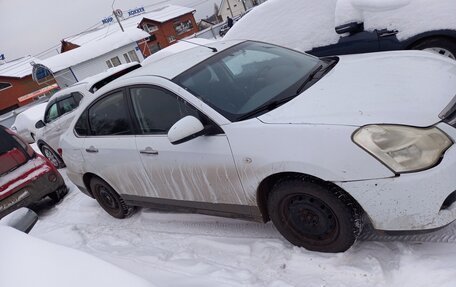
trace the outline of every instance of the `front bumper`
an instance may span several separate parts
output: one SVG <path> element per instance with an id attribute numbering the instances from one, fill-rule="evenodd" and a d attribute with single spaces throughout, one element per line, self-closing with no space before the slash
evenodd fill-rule
<path id="1" fill-rule="evenodd" d="M 355 198 L 370 218 L 375 229 L 393 231 L 420 230 L 433 229 L 447 225 L 456 219 L 456 202 L 447 207 L 441 208 L 446 198 L 456 191 L 456 144 L 452 145 L 446 152 L 441 162 L 435 168 L 419 172 L 401 175 L 397 177 L 371 180 L 344 182 L 334 182 Z M 445 132 L 456 142 L 456 129 L 446 124 L 442 123 L 437 126 Z"/>

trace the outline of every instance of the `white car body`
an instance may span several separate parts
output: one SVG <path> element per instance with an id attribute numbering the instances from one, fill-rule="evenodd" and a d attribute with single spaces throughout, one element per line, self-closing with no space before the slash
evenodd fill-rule
<path id="1" fill-rule="evenodd" d="M 200 202 L 217 205 L 221 213 L 236 214 L 262 221 L 267 218 L 262 200 L 263 185 L 269 180 L 292 173 L 314 177 L 342 188 L 358 202 L 376 229 L 395 231 L 432 229 L 448 224 L 456 219 L 456 204 L 442 209 L 443 202 L 456 190 L 456 147 L 451 144 L 438 165 L 421 171 L 397 174 L 355 143 L 351 137 L 361 127 L 373 124 L 389 124 L 420 127 L 436 126 L 454 142 L 456 138 L 456 128 L 440 120 L 439 115 L 450 104 L 456 93 L 456 64 L 446 58 L 423 52 L 392 52 L 340 57 L 337 65 L 315 84 L 290 101 L 258 117 L 232 122 L 188 91 L 170 80 L 195 65 L 209 58 L 213 53 L 207 48 L 197 47 L 143 68 L 110 84 L 95 94 L 91 101 L 86 101 L 60 143 L 68 169 L 67 174 L 71 181 L 92 197 L 87 179 L 92 175 L 100 177 L 122 196 L 127 204 L 155 203 L 160 204 L 193 202 L 196 209 L 207 208 Z M 137 85 L 152 85 L 161 87 L 181 97 L 211 119 L 222 129 L 224 133 L 213 136 L 200 136 L 181 144 L 172 144 L 166 135 L 158 136 L 137 135 L 125 136 L 77 136 L 74 129 L 77 119 L 92 102 L 111 91 L 124 87 Z M 220 51 L 240 43 L 233 41 L 211 44 Z"/>
<path id="2" fill-rule="evenodd" d="M 28 143 L 34 143 L 37 135 L 38 131 L 35 126 L 35 123 L 40 120 L 43 120 L 43 116 L 47 105 L 47 103 L 40 103 L 22 112 L 17 115 L 11 129 L 18 134 Z"/>
<path id="3" fill-rule="evenodd" d="M 59 114 L 58 117 L 50 121 L 46 121 L 46 114 L 52 105 L 65 99 L 71 98 L 75 94 L 79 94 L 82 98 L 89 96 L 99 88 L 107 78 L 115 76 L 116 74 L 123 75 L 124 72 L 139 67 L 137 61 L 132 63 L 124 64 L 109 69 L 104 72 L 98 74 L 84 79 L 77 83 L 54 94 L 49 100 L 39 120 L 44 120 L 45 126 L 39 129 L 35 129 L 36 136 L 35 136 L 38 146 L 46 157 L 54 163 L 56 159 L 50 158 L 52 155 L 48 156 L 48 154 L 43 151 L 42 146 L 45 145 L 49 146 L 55 153 L 59 150 L 59 145 L 60 137 L 62 134 L 69 126 L 74 117 L 77 106 L 73 109 L 65 113 Z M 33 125 L 34 127 L 38 120 L 36 120 Z"/>

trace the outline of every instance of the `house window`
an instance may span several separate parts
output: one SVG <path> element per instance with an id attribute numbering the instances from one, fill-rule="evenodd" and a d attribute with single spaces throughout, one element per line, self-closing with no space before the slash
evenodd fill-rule
<path id="1" fill-rule="evenodd" d="M 176 40 L 175 36 L 171 36 L 173 35 L 169 36 L 168 37 L 168 42 L 171 43 L 176 41 Z"/>
<path id="2" fill-rule="evenodd" d="M 124 58 L 127 64 L 128 63 L 133 62 L 135 61 L 139 63 L 139 59 L 137 55 L 134 50 L 132 50 L 127 53 L 123 54 Z"/>
<path id="3" fill-rule="evenodd" d="M 135 51 L 133 50 L 132 50 L 128 52 L 128 54 L 132 62 L 135 61 L 139 63 L 140 62 L 138 57 Z"/>
<path id="4" fill-rule="evenodd" d="M 155 43 L 157 44 L 150 44 L 149 46 L 149 50 L 151 54 L 152 54 L 160 50 L 161 48 L 159 43 Z"/>
<path id="5" fill-rule="evenodd" d="M 114 67 L 119 66 L 121 63 L 120 59 L 116 56 L 112 58 L 111 57 L 111 62 Z"/>
<path id="6" fill-rule="evenodd" d="M 4 82 L 0 82 L 0 91 L 11 87 L 12 85 L 10 83 Z"/>
<path id="7" fill-rule="evenodd" d="M 127 53 L 123 54 L 124 58 L 126 62 L 126 63 L 130 63 L 131 61 Z"/>
<path id="8" fill-rule="evenodd" d="M 174 28 L 177 34 L 179 35 L 192 30 L 193 28 L 193 24 L 191 20 L 185 20 L 187 21 L 179 22 L 175 22 L 174 24 Z"/>
<path id="9" fill-rule="evenodd" d="M 150 33 L 154 32 L 158 30 L 158 27 L 156 25 L 150 24 L 144 24 L 143 26 L 143 30 L 144 30 L 149 33 Z"/>
<path id="10" fill-rule="evenodd" d="M 120 65 L 121 63 L 120 59 L 118 59 L 120 58 L 116 56 L 112 58 L 111 59 L 106 61 L 106 63 L 109 69 L 110 68 L 115 67 Z"/>

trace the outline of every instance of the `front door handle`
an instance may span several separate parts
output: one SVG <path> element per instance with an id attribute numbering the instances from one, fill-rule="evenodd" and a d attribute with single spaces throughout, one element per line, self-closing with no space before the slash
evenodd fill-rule
<path id="1" fill-rule="evenodd" d="M 97 150 L 94 146 L 90 146 L 90 147 L 86 149 L 85 148 L 86 152 L 91 153 L 98 153 L 98 148 Z"/>
<path id="2" fill-rule="evenodd" d="M 386 37 L 396 35 L 398 32 L 398 30 L 394 30 L 382 29 L 383 30 L 379 30 L 378 33 L 379 37 Z"/>
<path id="3" fill-rule="evenodd" d="M 158 151 L 153 149 L 150 147 L 146 147 L 145 149 L 141 150 L 140 151 L 141 154 L 154 155 L 158 155 Z"/>

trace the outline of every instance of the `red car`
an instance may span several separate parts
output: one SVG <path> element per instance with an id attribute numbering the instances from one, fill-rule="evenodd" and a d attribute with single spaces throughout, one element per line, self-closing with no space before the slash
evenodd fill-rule
<path id="1" fill-rule="evenodd" d="M 34 150 L 18 136 L 8 129 L 0 125 L 0 218 L 19 208 L 27 206 L 47 196 L 56 202 L 60 201 L 67 192 L 67 188 L 62 177 L 53 165 L 44 157 L 34 152 Z"/>

